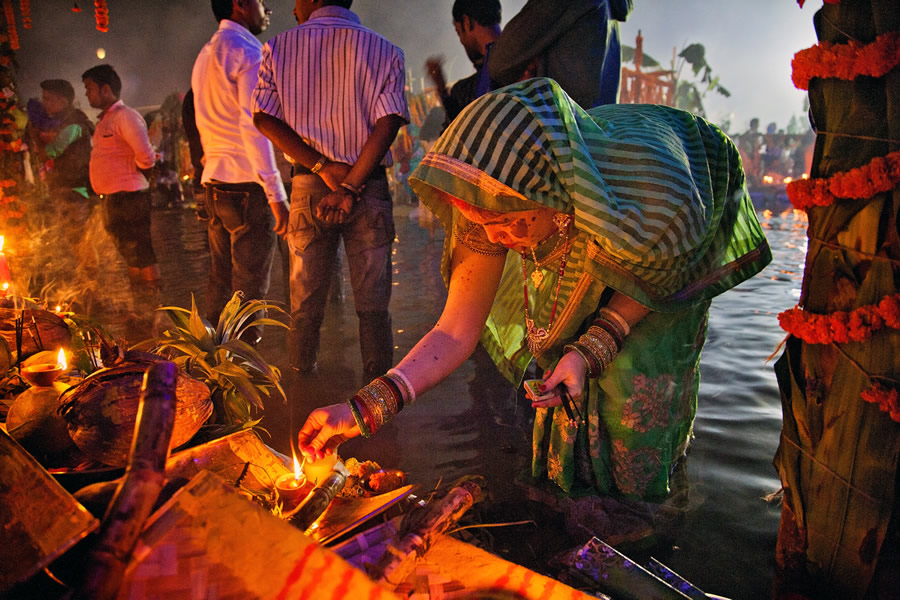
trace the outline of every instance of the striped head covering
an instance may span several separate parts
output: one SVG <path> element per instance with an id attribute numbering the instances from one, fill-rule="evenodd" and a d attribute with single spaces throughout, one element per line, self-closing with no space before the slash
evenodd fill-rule
<path id="1" fill-rule="evenodd" d="M 467 107 L 442 136 L 409 179 L 416 192 L 447 226 L 451 221 L 448 204 L 440 199 L 441 192 L 460 198 L 474 206 L 503 212 L 534 209 L 537 204 L 575 215 L 575 225 L 597 244 L 594 272 L 602 281 L 658 311 L 674 311 L 686 304 L 713 297 L 758 272 L 772 257 L 746 190 L 738 152 L 728 137 L 713 125 L 685 111 L 657 105 L 606 105 L 586 112 L 572 102 L 552 79 L 532 79 L 481 97 Z"/>
<path id="2" fill-rule="evenodd" d="M 711 298 L 758 273 L 772 258 L 745 186 L 739 155 L 731 140 L 715 126 L 685 111 L 657 105 L 607 105 L 585 111 L 572 101 L 552 79 L 537 78 L 515 84 L 478 98 L 459 115 L 408 179 L 412 187 L 450 233 L 462 217 L 445 195 L 454 196 L 475 207 L 504 212 L 531 210 L 543 205 L 574 216 L 577 235 L 569 264 L 603 286 L 609 286 L 658 312 L 676 312 Z M 512 290 L 521 298 L 522 274 L 518 256 L 511 252 L 497 296 L 509 290 L 509 302 L 495 302 L 488 325 L 503 348 L 522 336 L 498 323 L 522 323 Z M 578 323 L 559 323 L 558 329 L 572 329 L 598 307 L 594 305 L 561 313 Z M 449 282 L 449 262 L 456 236 L 445 236 L 444 275 Z M 560 302 L 566 302 L 579 283 L 563 280 Z"/>

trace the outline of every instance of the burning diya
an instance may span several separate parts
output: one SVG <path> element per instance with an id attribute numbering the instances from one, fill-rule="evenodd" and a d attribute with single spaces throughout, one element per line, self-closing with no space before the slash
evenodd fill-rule
<path id="1" fill-rule="evenodd" d="M 58 354 L 56 363 L 42 363 L 23 366 L 21 370 L 21 376 L 31 385 L 37 387 L 49 387 L 67 368 L 67 364 L 64 350 L 61 348 Z"/>
<path id="2" fill-rule="evenodd" d="M 307 477 L 303 474 L 300 463 L 294 455 L 294 472 L 284 474 L 277 479 L 275 483 L 275 489 L 278 501 L 281 506 L 282 515 L 289 515 L 301 504 L 308 494 L 312 486 L 307 484 Z"/>

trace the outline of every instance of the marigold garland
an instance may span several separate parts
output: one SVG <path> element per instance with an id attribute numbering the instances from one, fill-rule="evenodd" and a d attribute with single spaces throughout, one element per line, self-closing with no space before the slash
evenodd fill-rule
<path id="1" fill-rule="evenodd" d="M 30 0 L 20 0 L 20 11 L 22 16 L 23 26 L 24 29 L 30 29 L 32 26 L 31 14 L 30 5 Z"/>
<path id="2" fill-rule="evenodd" d="M 7 24 L 7 30 L 9 39 L 10 49 L 17 50 L 20 48 L 18 34 L 16 27 L 14 9 L 12 4 L 12 0 L 4 0 L 4 4 L 3 6 L 5 17 Z"/>
<path id="3" fill-rule="evenodd" d="M 814 314 L 797 307 L 784 311 L 778 315 L 779 323 L 782 329 L 807 343 L 817 344 L 860 342 L 868 340 L 874 332 L 878 331 L 886 326 L 895 329 L 900 329 L 900 294 L 884 297 L 878 304 L 862 306 L 852 311 L 839 311 L 829 314 Z"/>
<path id="4" fill-rule="evenodd" d="M 16 139 L 9 143 L 0 141 L 0 151 L 4 150 L 6 151 L 17 152 L 22 151 L 27 149 L 22 139 Z"/>
<path id="5" fill-rule="evenodd" d="M 787 194 L 795 209 L 806 210 L 813 206 L 827 206 L 833 204 L 837 198 L 856 199 L 866 199 L 880 193 L 892 190 L 900 183 L 900 150 L 881 157 L 875 157 L 866 165 L 843 172 L 836 173 L 826 178 L 802 179 L 790 182 L 786 188 Z"/>
<path id="6" fill-rule="evenodd" d="M 95 12 L 95 19 L 97 24 L 96 28 L 102 32 L 107 32 L 109 23 L 109 13 L 106 0 L 94 0 Z"/>
<path id="7" fill-rule="evenodd" d="M 861 398 L 867 402 L 877 404 L 880 410 L 889 414 L 891 419 L 896 422 L 900 422 L 900 394 L 897 389 L 887 387 L 876 381 L 871 387 L 861 393 Z"/>
<path id="8" fill-rule="evenodd" d="M 851 41 L 846 44 L 838 44 L 823 42 L 796 53 L 792 61 L 792 81 L 798 89 L 808 90 L 809 81 L 814 77 L 850 80 L 860 76 L 882 77 L 900 63 L 900 32 L 894 31 L 878 36 L 874 42 L 867 44 Z"/>

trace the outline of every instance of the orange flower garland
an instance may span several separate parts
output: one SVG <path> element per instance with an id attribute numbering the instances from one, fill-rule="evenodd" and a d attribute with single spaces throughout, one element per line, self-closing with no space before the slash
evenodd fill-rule
<path id="1" fill-rule="evenodd" d="M 892 420 L 900 423 L 900 394 L 897 389 L 885 387 L 884 385 L 876 382 L 869 388 L 861 393 L 861 398 L 867 402 L 877 404 L 880 410 L 889 414 Z"/>
<path id="2" fill-rule="evenodd" d="M 788 197 L 795 208 L 805 210 L 813 206 L 827 206 L 833 204 L 836 198 L 863 199 L 870 198 L 879 193 L 890 191 L 900 183 L 900 150 L 881 157 L 874 158 L 866 165 L 844 172 L 836 173 L 827 178 L 802 179 L 790 182 L 786 189 Z"/>
<path id="3" fill-rule="evenodd" d="M 850 80 L 860 76 L 882 77 L 900 63 L 900 32 L 895 31 L 878 36 L 874 42 L 866 45 L 852 40 L 846 44 L 838 44 L 823 42 L 796 53 L 792 61 L 792 80 L 798 89 L 808 90 L 810 80 L 814 77 Z"/>
<path id="4" fill-rule="evenodd" d="M 784 311 L 778 315 L 779 323 L 782 329 L 807 343 L 816 344 L 859 342 L 868 340 L 874 332 L 878 331 L 886 326 L 895 329 L 900 329 L 900 294 L 884 297 L 877 305 L 862 306 L 852 311 L 839 311 L 829 314 L 814 314 L 797 307 Z"/>
<path id="5" fill-rule="evenodd" d="M 22 15 L 23 27 L 25 29 L 30 29 L 32 26 L 31 14 L 30 5 L 30 0 L 20 0 L 20 11 Z"/>
<path id="6" fill-rule="evenodd" d="M 20 47 L 17 29 L 16 29 L 14 9 L 12 4 L 12 0 L 4 0 L 3 8 L 7 24 L 8 35 L 10 48 L 17 51 Z"/>
<path id="7" fill-rule="evenodd" d="M 109 23 L 109 13 L 106 0 L 94 0 L 95 12 L 95 17 L 97 24 L 96 28 L 102 32 L 107 32 Z"/>

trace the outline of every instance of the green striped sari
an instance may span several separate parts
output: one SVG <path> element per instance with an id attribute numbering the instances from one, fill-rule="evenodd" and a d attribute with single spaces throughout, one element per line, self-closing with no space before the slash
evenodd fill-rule
<path id="1" fill-rule="evenodd" d="M 668 474 L 687 446 L 696 409 L 700 353 L 705 337 L 709 299 L 759 272 L 772 258 L 746 190 L 737 149 L 719 129 L 694 115 L 660 105 L 609 105 L 584 112 L 550 79 L 532 79 L 483 96 L 468 106 L 441 137 L 410 178 L 410 185 L 446 228 L 443 274 L 448 282 L 450 258 L 460 236 L 452 235 L 466 220 L 444 197 L 446 193 L 482 209 L 509 212 L 546 206 L 575 216 L 575 234 L 560 286 L 558 315 L 538 356 L 531 356 L 525 341 L 522 257 L 511 252 L 481 341 L 505 376 L 517 385 L 533 357 L 544 370 L 555 366 L 564 345 L 579 337 L 614 289 L 654 310 L 634 328 L 612 366 L 598 378 L 588 382 L 578 404 L 589 420 L 585 426 L 570 425 L 562 408 L 537 409 L 534 432 L 533 476 L 552 480 L 567 493 L 621 493 L 633 498 L 660 498 L 668 492 Z M 538 289 L 528 286 L 531 315 L 540 326 L 549 322 L 560 259 L 542 263 L 545 284 Z"/>

